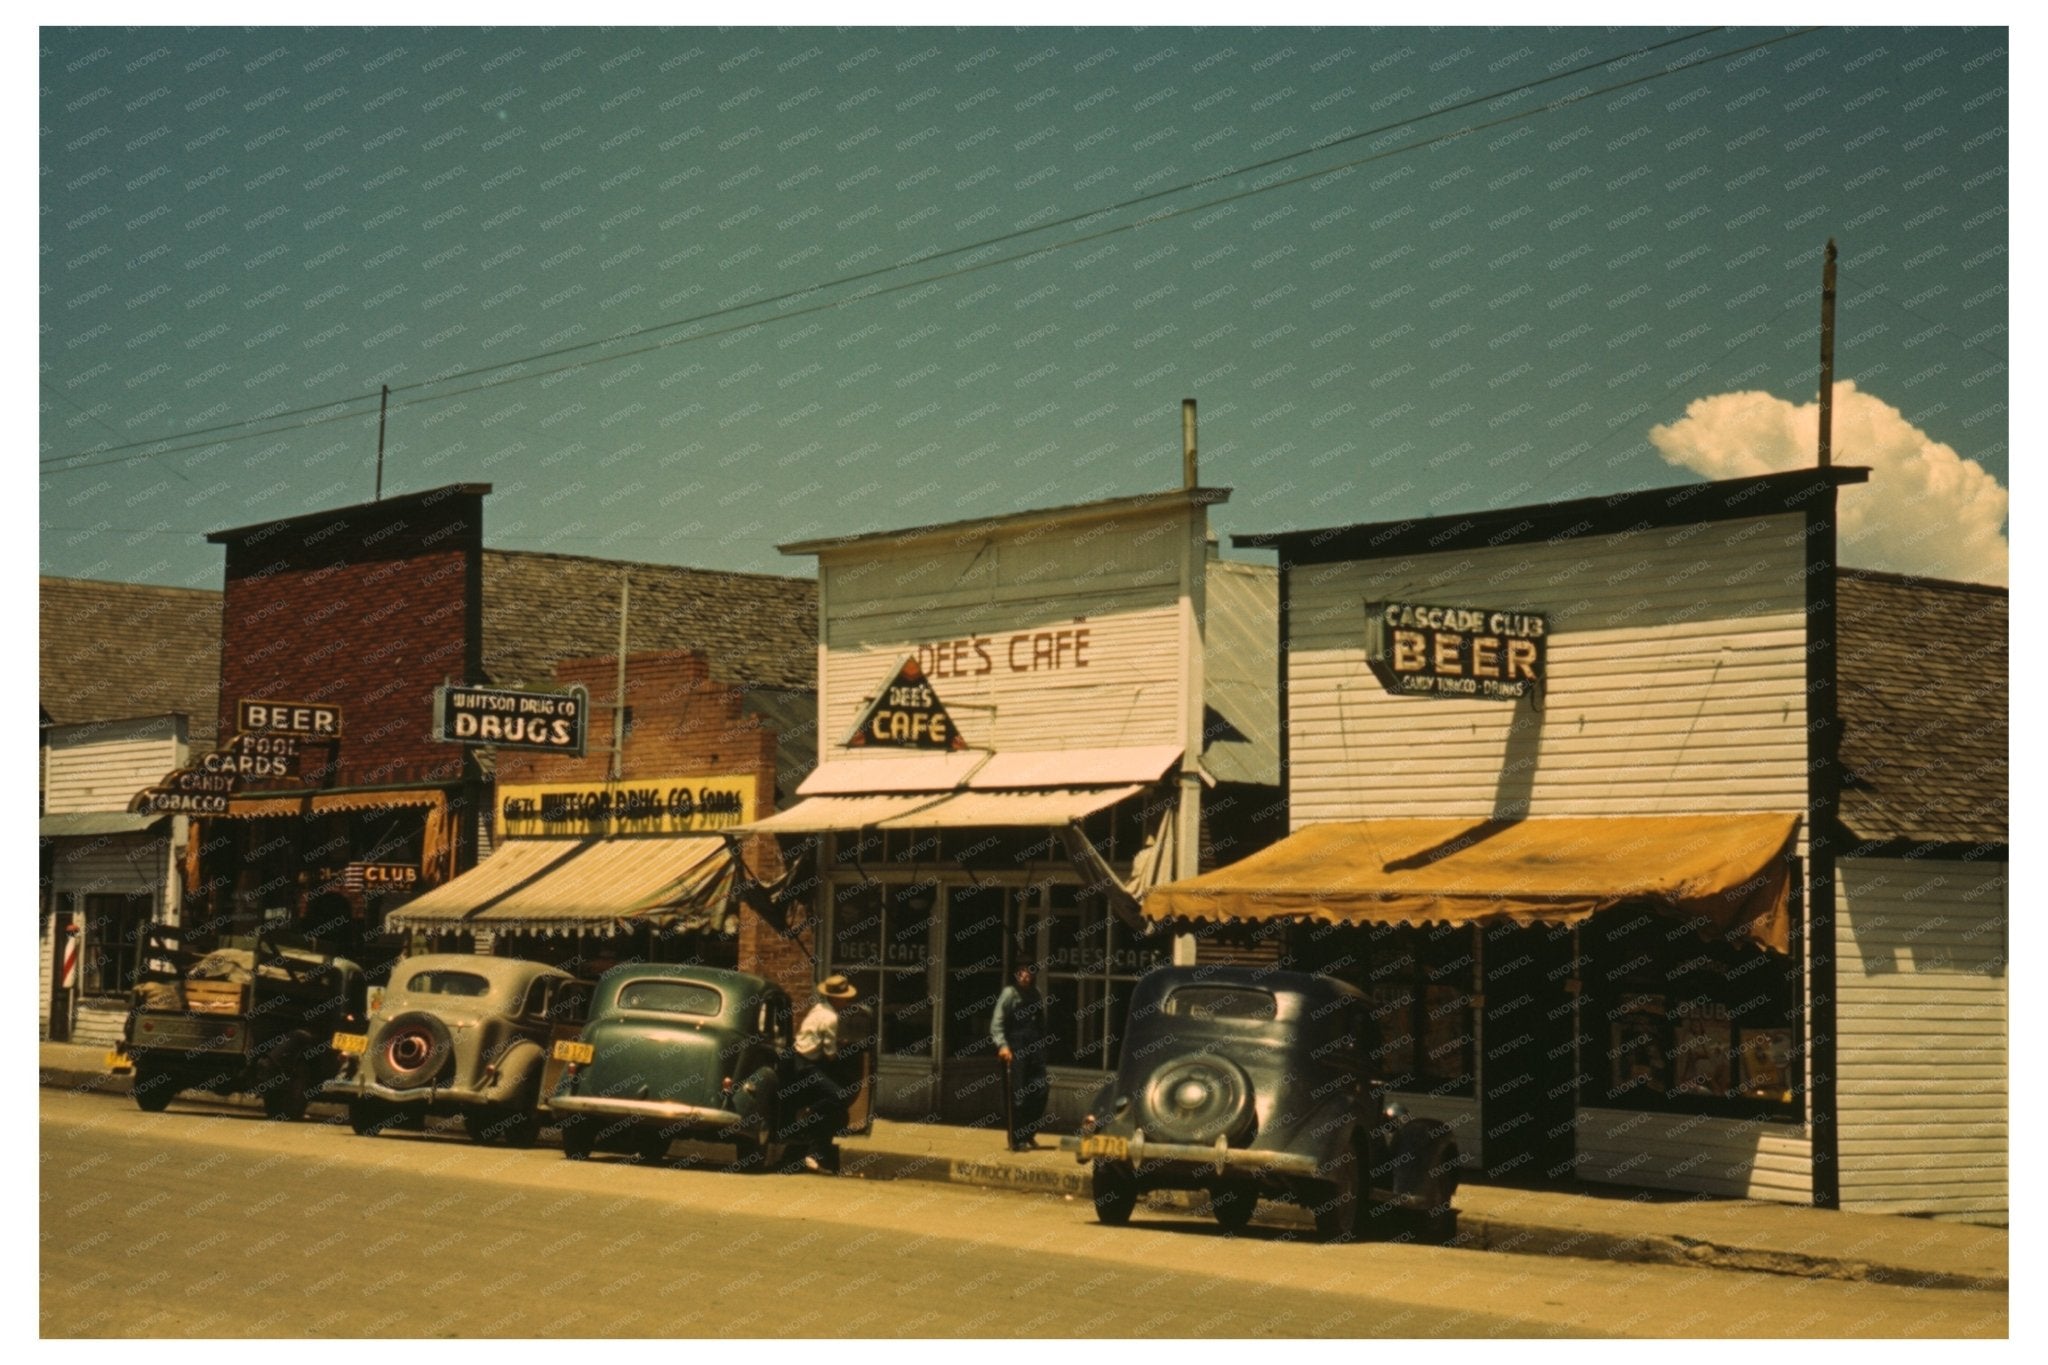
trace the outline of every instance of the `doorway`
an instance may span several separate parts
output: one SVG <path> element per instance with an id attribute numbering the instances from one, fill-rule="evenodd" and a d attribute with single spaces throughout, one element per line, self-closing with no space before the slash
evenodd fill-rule
<path id="1" fill-rule="evenodd" d="M 1571 1178 L 1575 1163 L 1575 1126 L 1579 1076 L 1575 989 L 1577 984 L 1576 932 L 1570 927 L 1501 924 L 1482 931 L 1481 951 L 1484 999 L 1480 1029 L 1479 1098 L 1484 1170 L 1488 1181 L 1525 1186 L 1551 1185 Z"/>
<path id="2" fill-rule="evenodd" d="M 936 1023 L 940 1116 L 944 1122 L 999 1128 L 1004 1115 L 1003 1076 L 989 1032 L 997 999 L 1009 977 L 1009 954 L 1006 947 L 1015 923 L 1015 889 L 991 884 L 950 884 L 943 886 L 944 910 L 938 927 L 943 939 L 937 958 L 941 964 L 937 995 L 941 1008 Z"/>

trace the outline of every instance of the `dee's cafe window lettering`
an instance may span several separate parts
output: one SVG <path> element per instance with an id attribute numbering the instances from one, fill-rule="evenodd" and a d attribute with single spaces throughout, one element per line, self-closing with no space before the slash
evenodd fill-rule
<path id="1" fill-rule="evenodd" d="M 1143 973 L 1170 960 L 1172 939 L 1164 933 L 1148 936 L 1136 933 L 1109 909 L 1103 898 L 1070 885 L 1048 886 L 1043 914 L 1044 990 L 1047 998 L 1051 1064 L 1103 1070 L 1115 1067 L 1133 986 Z"/>
<path id="2" fill-rule="evenodd" d="M 928 883 L 903 884 L 856 881 L 835 885 L 832 908 L 830 970 L 845 974 L 859 990 L 863 1001 L 875 1012 L 879 1050 L 888 1054 L 930 1056 L 933 1042 L 933 1021 L 927 965 L 937 889 Z"/>

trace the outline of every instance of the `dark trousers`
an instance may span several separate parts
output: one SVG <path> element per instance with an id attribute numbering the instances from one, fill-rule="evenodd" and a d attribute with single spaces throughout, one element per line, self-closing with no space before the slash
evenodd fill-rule
<path id="1" fill-rule="evenodd" d="M 1031 1140 L 1040 1125 L 1048 1103 L 1049 1089 L 1046 1067 L 1041 1056 L 1034 1051 L 1031 1055 L 1016 1051 L 1009 1066 L 1009 1082 L 1011 1089 L 1011 1128 L 1008 1138 L 1013 1146 Z"/>
<path id="2" fill-rule="evenodd" d="M 784 1116 L 791 1117 L 808 1110 L 800 1143 L 805 1152 L 823 1160 L 831 1155 L 838 1132 L 845 1124 L 846 1103 L 842 1088 L 836 1075 L 836 1064 L 829 1061 L 813 1062 L 799 1057 L 791 1083 L 783 1095 Z"/>

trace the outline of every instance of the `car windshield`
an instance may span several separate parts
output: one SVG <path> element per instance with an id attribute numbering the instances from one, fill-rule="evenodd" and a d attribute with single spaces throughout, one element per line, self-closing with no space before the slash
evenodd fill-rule
<path id="1" fill-rule="evenodd" d="M 486 996 L 490 990 L 488 978 L 476 973 L 454 970 L 429 970 L 416 973 L 407 981 L 406 990 L 411 993 L 474 997 Z"/>
<path id="2" fill-rule="evenodd" d="M 1276 999 L 1268 992 L 1245 988 L 1211 985 L 1183 986 L 1173 991 L 1164 1003 L 1164 1012 L 1167 1016 L 1202 1021 L 1220 1020 L 1267 1021 L 1276 1017 Z"/>
<path id="3" fill-rule="evenodd" d="M 621 986 L 617 999 L 617 1009 L 709 1017 L 716 1016 L 721 1012 L 722 997 L 715 988 L 700 983 L 678 980 L 640 979 Z"/>

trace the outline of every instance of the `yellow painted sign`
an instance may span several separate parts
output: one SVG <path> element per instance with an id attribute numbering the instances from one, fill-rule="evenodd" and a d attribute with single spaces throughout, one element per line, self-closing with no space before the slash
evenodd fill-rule
<path id="1" fill-rule="evenodd" d="M 622 835 L 670 835 L 708 833 L 748 823 L 755 817 L 756 777 L 721 775 L 626 779 L 616 782 L 502 785 L 498 790 L 498 830 L 500 837 L 606 837 Z"/>

